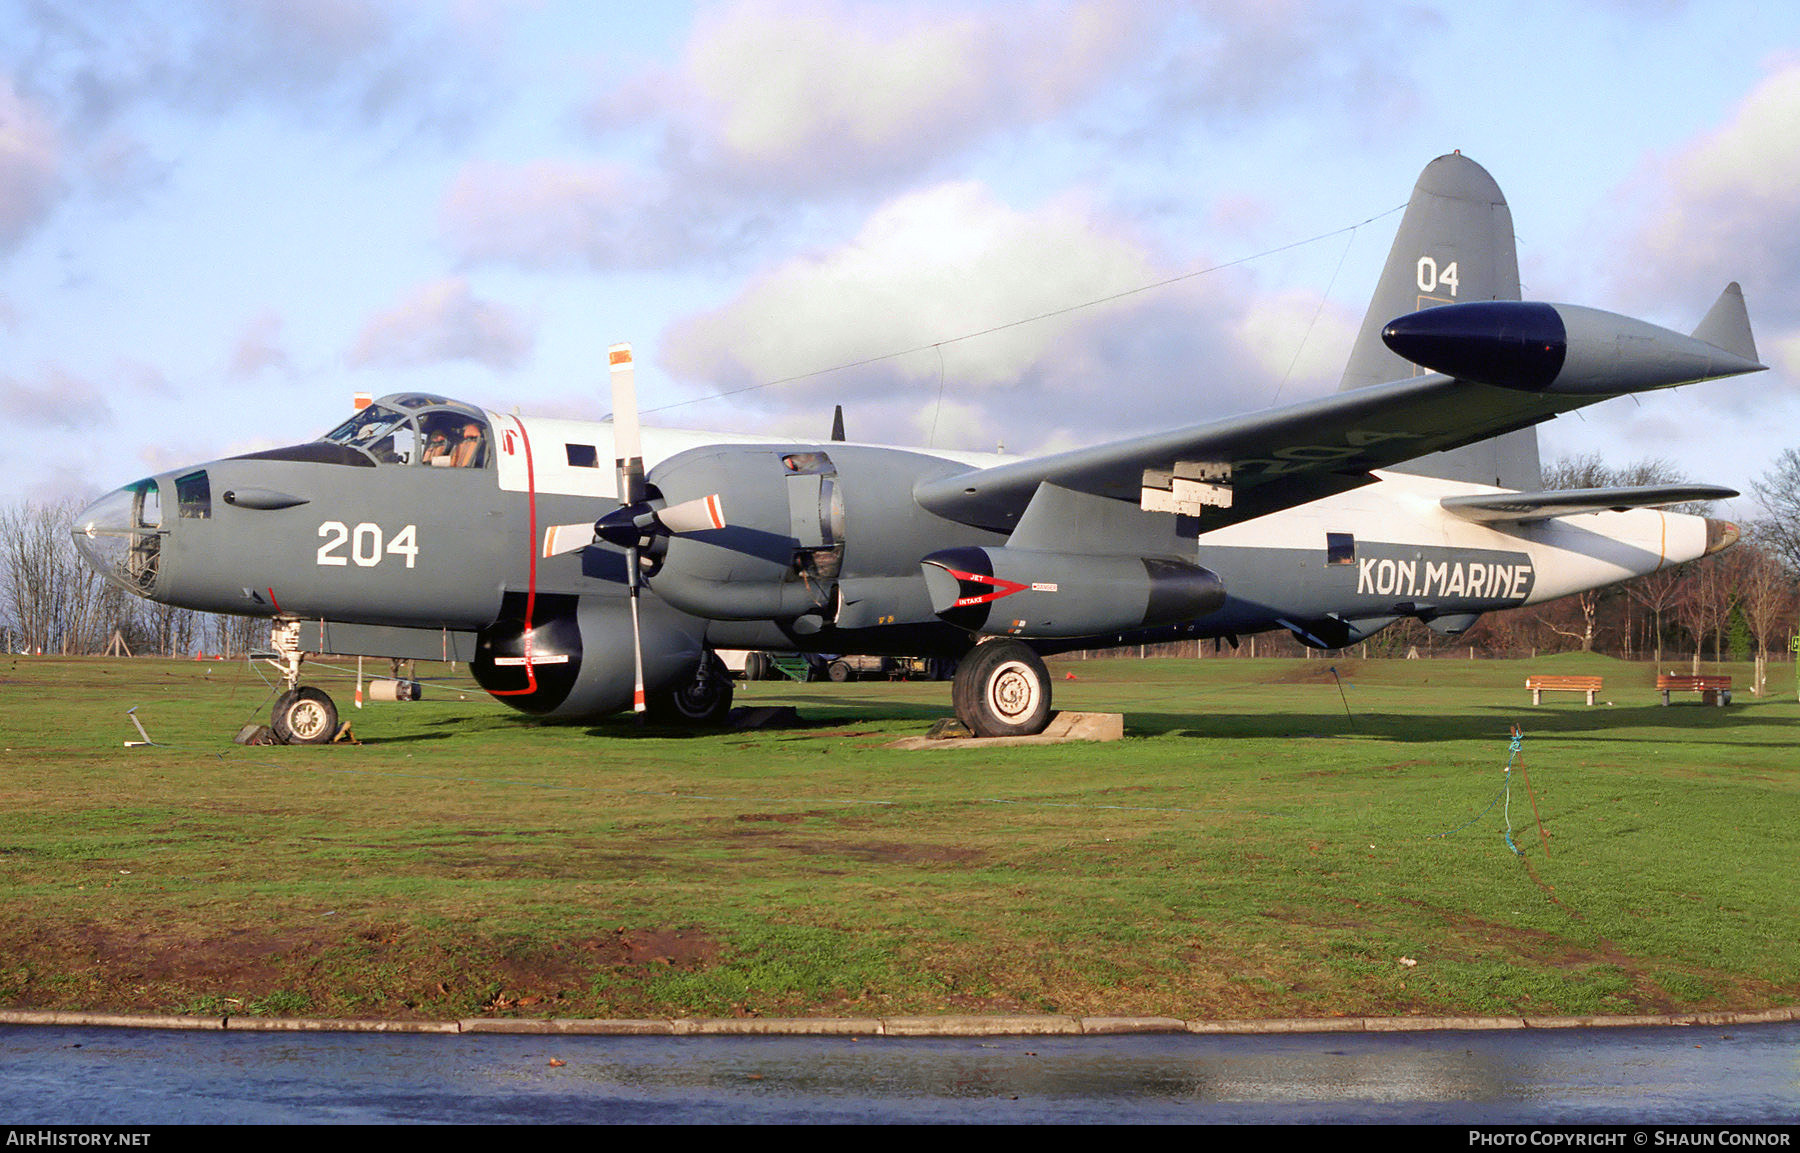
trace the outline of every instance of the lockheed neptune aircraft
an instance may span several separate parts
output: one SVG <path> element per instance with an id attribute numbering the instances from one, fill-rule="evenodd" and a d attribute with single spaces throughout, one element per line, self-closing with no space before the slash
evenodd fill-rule
<path id="1" fill-rule="evenodd" d="M 1286 629 L 1312 647 L 1341 648 L 1408 616 L 1455 635 L 1485 612 L 1545 601 L 1687 561 L 1731 544 L 1735 526 L 1657 507 L 1737 494 L 1708 485 L 1542 492 L 1534 424 L 1597 400 L 1760 370 L 1741 291 L 1731 284 L 1691 336 L 1591 308 L 1522 301 L 1510 211 L 1483 168 L 1456 153 L 1426 167 L 1412 196 L 1338 393 L 1326 398 L 1046 456 L 1024 458 L 639 428 L 627 347 L 612 349 L 614 418 L 608 423 L 519 417 L 417 392 L 382 397 L 318 440 L 161 473 L 112 492 L 81 514 L 75 538 L 93 567 L 138 595 L 192 609 L 267 617 L 286 681 L 271 726 L 286 741 L 328 741 L 338 727 L 331 698 L 300 681 L 303 658 L 313 652 L 463 661 L 494 698 L 539 718 L 593 717 L 631 708 L 700 723 L 722 719 L 732 691 L 717 648 L 953 658 L 955 713 L 977 735 L 1034 734 L 1047 724 L 1052 688 L 1041 655 L 1080 648 Z"/>

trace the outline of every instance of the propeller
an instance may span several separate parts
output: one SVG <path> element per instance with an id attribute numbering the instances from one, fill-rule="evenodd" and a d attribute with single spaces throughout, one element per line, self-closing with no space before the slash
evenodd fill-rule
<path id="1" fill-rule="evenodd" d="M 579 550 L 601 540 L 627 550 L 645 547 L 656 538 L 725 528 L 722 499 L 717 493 L 660 508 L 648 505 L 648 487 L 641 451 L 641 434 L 637 416 L 632 356 L 629 344 L 618 344 L 609 349 L 614 411 L 615 463 L 620 506 L 596 521 L 549 526 L 545 531 L 541 555 L 545 558 Z"/>
<path id="2" fill-rule="evenodd" d="M 622 515 L 630 516 L 630 529 L 637 530 L 635 509 L 643 504 L 646 488 L 631 350 L 629 344 L 615 344 L 609 349 L 616 463 L 620 509 L 596 522 L 595 534 L 602 539 L 616 539 L 603 533 L 602 525 Z M 640 565 L 640 531 L 632 531 L 626 544 L 628 588 L 633 634 L 634 675 L 633 712 L 642 715 L 646 709 L 641 632 L 639 615 Z"/>
<path id="3" fill-rule="evenodd" d="M 648 504 L 649 489 L 643 461 L 631 345 L 618 343 L 609 348 L 617 486 L 621 506 L 593 522 L 548 527 L 543 542 L 544 557 L 574 551 L 600 541 L 625 549 L 628 591 L 632 617 L 635 679 L 632 711 L 645 712 L 645 693 L 638 599 L 642 582 L 641 551 L 657 538 L 725 528 L 721 496 L 716 493 L 657 509 Z"/>

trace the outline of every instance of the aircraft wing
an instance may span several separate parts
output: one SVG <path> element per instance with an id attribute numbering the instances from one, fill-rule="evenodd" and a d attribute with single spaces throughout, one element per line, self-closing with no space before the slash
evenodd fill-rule
<path id="1" fill-rule="evenodd" d="M 1445 497 L 1439 502 L 1447 512 L 1477 523 L 1523 522 L 1600 511 L 1613 511 L 1735 498 L 1739 494 L 1736 490 L 1715 486 L 1691 484 L 1663 485 L 1520 493 L 1486 494 Z"/>
<path id="2" fill-rule="evenodd" d="M 1384 326 L 1380 337 L 1396 354 L 1431 371 L 1408 379 L 1350 389 L 1318 400 L 1077 450 L 923 480 L 913 490 L 918 503 L 932 512 L 977 527 L 1010 532 L 1041 483 L 1138 504 L 1144 509 L 1200 517 L 1205 532 L 1371 483 L 1369 471 L 1494 437 L 1611 397 L 1759 371 L 1741 290 L 1735 282 L 1727 287 L 1694 335 L 1684 335 L 1630 318 L 1578 306 L 1504 300 L 1442 305 L 1397 318 Z"/>
<path id="3" fill-rule="evenodd" d="M 1370 471 L 1528 426 L 1604 397 L 1533 393 L 1428 374 L 1405 380 L 1340 392 L 1318 400 L 1036 458 L 924 480 L 913 490 L 918 503 L 936 514 L 978 527 L 1009 533 L 1042 482 L 1138 505 L 1176 497 L 1176 478 L 1207 488 L 1212 500 L 1229 499 L 1229 505 L 1179 506 L 1166 510 L 1199 513 L 1208 531 L 1371 483 Z"/>

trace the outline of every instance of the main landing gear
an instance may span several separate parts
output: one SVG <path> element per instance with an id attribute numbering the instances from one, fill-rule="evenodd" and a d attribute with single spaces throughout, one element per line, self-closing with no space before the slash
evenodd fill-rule
<path id="1" fill-rule="evenodd" d="M 286 690 L 278 697 L 271 712 L 270 728 L 279 742 L 286 744 L 327 744 L 336 737 L 339 727 L 338 710 L 329 695 L 316 687 L 298 685 L 304 654 L 299 647 L 300 622 L 296 620 L 277 621 L 271 626 L 271 646 L 277 655 L 274 663 L 281 671 Z"/>
<path id="2" fill-rule="evenodd" d="M 731 673 L 718 656 L 708 649 L 693 677 L 674 686 L 648 694 L 645 711 L 655 723 L 711 727 L 725 724 L 730 714 L 734 690 Z"/>
<path id="3" fill-rule="evenodd" d="M 1017 640 L 996 639 L 982 642 L 958 664 L 952 687 L 952 698 L 957 718 L 977 737 L 1033 736 L 1044 730 L 1050 718 L 1051 684 L 1045 664 L 1033 649 Z"/>

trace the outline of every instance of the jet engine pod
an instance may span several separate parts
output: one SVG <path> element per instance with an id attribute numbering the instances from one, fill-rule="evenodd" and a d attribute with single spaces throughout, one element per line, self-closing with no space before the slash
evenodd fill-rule
<path id="1" fill-rule="evenodd" d="M 1483 301 L 1434 307 L 1397 318 L 1382 329 L 1382 339 L 1393 352 L 1425 368 L 1458 378 L 1517 390 L 1572 395 L 1614 395 L 1736 375 L 1763 368 L 1757 362 L 1697 338 L 1617 314 L 1574 305 L 1516 301 Z"/>
<path id="2" fill-rule="evenodd" d="M 1188 562 L 1159 558 L 1081 555 L 998 547 L 965 547 L 935 552 L 920 561 L 934 613 L 947 622 L 977 634 L 1041 638 L 1075 638 L 1184 622 L 1211 614 L 1223 604 L 1226 590 L 1216 572 Z"/>

